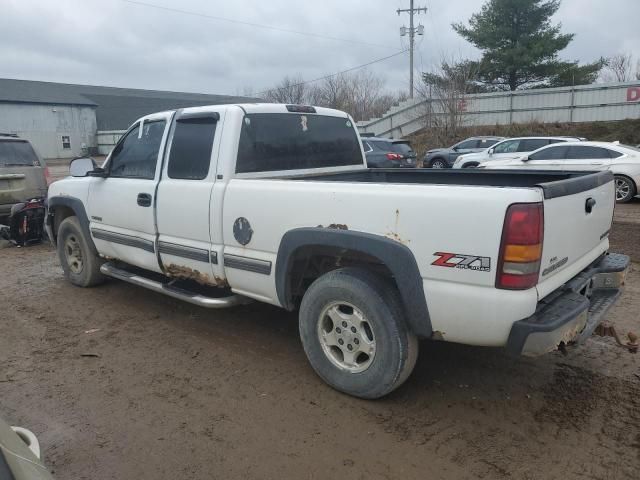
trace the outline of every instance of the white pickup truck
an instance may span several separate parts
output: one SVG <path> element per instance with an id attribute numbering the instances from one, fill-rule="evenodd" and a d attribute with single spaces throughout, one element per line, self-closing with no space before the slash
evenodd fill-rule
<path id="1" fill-rule="evenodd" d="M 615 199 L 613 177 L 610 173 L 367 169 L 355 123 L 346 113 L 328 109 L 294 105 L 248 104 L 188 108 L 148 115 L 132 125 L 100 168 L 90 158 L 75 159 L 70 168 L 72 176 L 50 185 L 46 226 L 57 250 L 66 278 L 76 286 L 90 287 L 112 277 L 208 308 L 230 307 L 252 299 L 299 311 L 300 336 L 308 359 L 319 376 L 336 389 L 363 398 L 376 398 L 391 392 L 407 378 L 415 365 L 419 338 L 505 348 L 517 355 L 539 355 L 586 339 L 619 296 L 629 262 L 628 256 L 607 253 Z"/>

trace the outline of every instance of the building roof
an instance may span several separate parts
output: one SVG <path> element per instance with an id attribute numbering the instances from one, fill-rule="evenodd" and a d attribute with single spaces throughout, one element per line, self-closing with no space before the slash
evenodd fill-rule
<path id="1" fill-rule="evenodd" d="M 193 106 L 255 102 L 261 99 L 247 97 L 136 89 L 70 84 L 10 79 L 0 79 L 0 102 L 66 105 L 82 105 L 96 108 L 97 130 L 123 130 L 128 128 L 136 119 L 148 114 L 161 111 Z"/>

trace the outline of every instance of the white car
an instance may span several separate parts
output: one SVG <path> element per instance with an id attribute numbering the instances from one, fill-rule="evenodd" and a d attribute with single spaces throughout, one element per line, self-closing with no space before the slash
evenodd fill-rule
<path id="1" fill-rule="evenodd" d="M 638 194 L 638 187 L 640 183 L 640 148 L 617 143 L 603 142 L 570 142 L 561 144 L 556 144 L 541 148 L 531 154 L 522 156 L 518 158 L 499 161 L 488 161 L 480 164 L 480 168 L 496 169 L 515 168 L 572 171 L 610 171 L 615 175 L 616 195 L 616 201 L 620 203 L 626 203 Z"/>
<path id="2" fill-rule="evenodd" d="M 538 149 L 551 144 L 585 140 L 578 137 L 528 137 L 509 138 L 479 152 L 466 154 L 459 156 L 454 163 L 453 168 L 466 168 L 477 167 L 480 163 L 488 161 L 501 160 L 519 158 Z"/>
<path id="3" fill-rule="evenodd" d="M 460 171 L 421 169 L 368 169 L 354 121 L 345 112 L 309 106 L 266 104 L 244 104 L 186 108 L 149 115 L 134 123 L 99 169 L 88 157 L 74 160 L 69 168 L 73 177 L 54 182 L 49 189 L 47 228 L 56 247 L 65 277 L 76 287 L 95 286 L 109 277 L 207 308 L 233 307 L 253 299 L 299 312 L 299 330 L 305 353 L 318 375 L 336 389 L 363 398 L 377 398 L 390 392 L 408 377 L 416 362 L 419 338 L 505 348 L 516 355 L 538 355 L 587 339 L 618 297 L 630 257 L 608 253 L 608 236 L 614 209 L 614 179 L 610 172 L 597 173 Z M 444 208 L 423 209 L 424 205 L 448 205 Z"/>

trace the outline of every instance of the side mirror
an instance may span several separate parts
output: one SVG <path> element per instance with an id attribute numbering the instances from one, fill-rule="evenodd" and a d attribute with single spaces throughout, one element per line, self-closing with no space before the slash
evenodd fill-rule
<path id="1" fill-rule="evenodd" d="M 71 176 L 76 177 L 85 177 L 89 172 L 93 171 L 96 167 L 95 161 L 89 157 L 81 157 L 75 159 L 70 163 L 69 170 Z"/>
<path id="2" fill-rule="evenodd" d="M 488 151 L 488 153 L 490 156 L 494 154 L 494 148 L 490 148 Z"/>
<path id="3" fill-rule="evenodd" d="M 531 159 L 530 158 L 527 154 L 527 156 L 523 156 L 521 159 L 521 161 L 526 162 L 527 162 Z"/>

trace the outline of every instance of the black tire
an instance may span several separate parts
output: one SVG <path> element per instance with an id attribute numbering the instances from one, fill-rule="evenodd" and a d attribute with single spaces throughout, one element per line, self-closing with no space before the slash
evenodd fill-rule
<path id="1" fill-rule="evenodd" d="M 79 221 L 76 216 L 71 216 L 64 219 L 60 224 L 58 229 L 57 244 L 57 248 L 58 256 L 66 278 L 71 284 L 81 287 L 89 287 L 97 285 L 104 282 L 105 278 L 100 271 L 100 266 L 105 262 L 100 257 L 94 254 L 83 234 Z"/>
<path id="2" fill-rule="evenodd" d="M 438 158 L 431 160 L 430 164 L 430 168 L 439 169 L 449 168 L 448 167 L 448 166 L 444 159 Z"/>
<path id="3" fill-rule="evenodd" d="M 633 181 L 629 178 L 625 176 L 619 175 L 615 175 L 616 201 L 618 203 L 626 203 L 630 201 L 635 197 L 637 193 L 637 189 Z"/>
<path id="4" fill-rule="evenodd" d="M 312 284 L 304 295 L 299 312 L 299 326 L 302 343 L 309 361 L 316 372 L 324 381 L 337 390 L 359 398 L 372 399 L 382 397 L 397 388 L 408 378 L 416 363 L 418 351 L 417 337 L 407 329 L 404 311 L 397 289 L 382 278 L 366 270 L 355 268 L 342 268 L 323 275 Z M 358 359 L 364 362 L 350 371 L 348 367 L 338 365 L 340 354 L 352 343 L 361 345 L 367 343 L 363 335 L 361 342 L 356 342 L 357 333 L 351 333 L 351 326 L 338 334 L 336 324 L 331 320 L 326 312 L 333 309 L 338 304 L 347 309 L 347 313 L 340 312 L 350 318 L 364 318 L 359 327 L 373 342 L 373 356 L 359 352 Z M 340 341 L 339 334 L 343 335 L 346 343 L 339 347 L 327 347 L 321 336 L 327 333 Z M 354 307 L 349 315 L 349 307 L 345 303 Z M 365 366 L 363 371 L 355 371 Z"/>
<path id="5" fill-rule="evenodd" d="M 475 168 L 480 164 L 478 163 L 468 163 L 470 164 L 466 164 L 461 168 Z"/>

